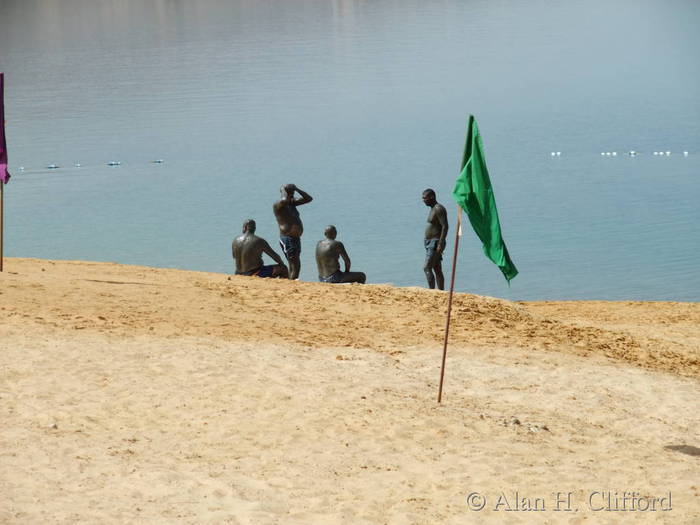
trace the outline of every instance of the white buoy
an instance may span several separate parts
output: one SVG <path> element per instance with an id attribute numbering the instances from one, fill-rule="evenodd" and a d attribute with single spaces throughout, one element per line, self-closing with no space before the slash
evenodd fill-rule
<path id="1" fill-rule="evenodd" d="M 605 156 L 605 152 L 601 152 L 601 156 Z"/>
<path id="2" fill-rule="evenodd" d="M 617 152 L 612 152 L 612 156 L 617 156 Z"/>
<path id="3" fill-rule="evenodd" d="M 550 154 L 553 158 L 556 154 L 555 152 L 551 152 Z"/>
<path id="4" fill-rule="evenodd" d="M 79 163 L 75 163 L 75 167 L 80 168 L 81 166 L 81 164 Z"/>
<path id="5" fill-rule="evenodd" d="M 683 154 L 686 158 L 689 154 L 689 153 L 688 151 L 684 151 Z"/>
<path id="6" fill-rule="evenodd" d="M 670 156 L 671 155 L 671 151 L 666 151 L 665 154 L 666 156 Z"/>
<path id="7" fill-rule="evenodd" d="M 633 150 L 632 149 L 629 153 L 630 156 L 636 156 L 637 154 L 637 152 Z"/>
<path id="8" fill-rule="evenodd" d="M 25 167 L 24 166 L 20 166 L 19 169 L 20 171 L 24 171 L 25 169 Z"/>
<path id="9" fill-rule="evenodd" d="M 556 156 L 561 156 L 561 152 L 559 151 L 557 151 L 556 154 Z"/>
<path id="10" fill-rule="evenodd" d="M 659 152 L 658 154 L 658 151 L 654 151 L 653 154 L 654 156 L 658 156 Z"/>

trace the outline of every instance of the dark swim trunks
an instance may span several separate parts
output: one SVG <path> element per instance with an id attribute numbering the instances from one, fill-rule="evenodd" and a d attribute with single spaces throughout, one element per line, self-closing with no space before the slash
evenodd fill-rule
<path id="1" fill-rule="evenodd" d="M 434 263 L 438 262 L 442 260 L 442 256 L 438 250 L 439 239 L 435 238 L 430 239 L 424 239 L 424 244 L 426 252 L 425 263 Z"/>
<path id="2" fill-rule="evenodd" d="M 299 237 L 284 236 L 280 236 L 280 245 L 283 252 L 286 258 L 289 259 L 290 257 L 299 256 L 301 252 L 301 242 Z"/>
<path id="3" fill-rule="evenodd" d="M 343 277 L 344 277 L 344 272 L 343 272 L 339 270 L 326 277 L 319 276 L 319 280 L 320 282 L 329 283 L 339 283 L 341 282 Z"/>
<path id="4" fill-rule="evenodd" d="M 263 266 L 259 268 L 245 272 L 243 272 L 239 275 L 251 276 L 255 276 L 265 278 L 269 278 L 273 276 L 273 271 L 275 267 L 273 264 L 268 266 Z"/>

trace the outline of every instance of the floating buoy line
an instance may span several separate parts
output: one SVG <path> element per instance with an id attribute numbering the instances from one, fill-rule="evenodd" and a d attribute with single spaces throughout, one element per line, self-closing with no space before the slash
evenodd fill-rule
<path id="1" fill-rule="evenodd" d="M 600 152 L 600 156 L 607 157 L 618 157 L 618 151 L 603 151 L 605 152 Z M 667 151 L 662 151 L 653 151 L 653 156 L 663 156 L 667 157 L 671 156 L 673 152 L 666 150 Z M 632 157 L 636 157 L 644 153 L 635 150 L 631 150 L 626 153 L 627 156 Z M 558 157 L 562 156 L 562 151 L 553 151 L 549 153 L 551 157 Z M 683 151 L 681 152 L 684 157 L 688 157 L 690 153 L 689 151 Z"/>
<path id="2" fill-rule="evenodd" d="M 73 169 L 78 168 L 82 169 L 93 168 L 104 166 L 111 167 L 118 167 L 122 166 L 122 162 L 114 159 L 103 164 L 84 165 L 78 162 L 68 166 L 63 166 L 55 164 L 48 164 L 42 168 L 19 166 L 15 168 L 10 168 L 9 172 L 20 173 L 35 173 L 44 172 L 48 170 L 51 171 L 67 169 Z M 156 159 L 154 160 L 148 161 L 148 164 L 164 164 L 164 159 Z"/>
<path id="3" fill-rule="evenodd" d="M 111 160 L 103 164 L 84 165 L 78 162 L 76 162 L 69 166 L 63 166 L 55 164 L 48 164 L 42 168 L 19 166 L 14 168 L 10 168 L 10 172 L 19 173 L 39 173 L 47 170 L 52 171 L 66 169 L 82 169 L 93 168 L 102 166 L 113 167 L 113 168 L 122 166 L 122 162 L 118 160 Z M 668 150 L 658 150 L 651 153 L 651 155 L 659 157 L 668 157 L 672 156 L 673 152 Z M 618 151 L 605 151 L 600 153 L 600 156 L 607 157 L 618 157 Z M 643 154 L 642 152 L 631 150 L 625 154 L 630 157 L 636 157 Z M 551 151 L 549 155 L 553 158 L 558 158 L 564 154 L 560 151 Z M 165 159 L 155 159 L 147 162 L 150 164 L 163 164 Z M 690 152 L 686 150 L 680 152 L 683 157 L 689 157 Z"/>

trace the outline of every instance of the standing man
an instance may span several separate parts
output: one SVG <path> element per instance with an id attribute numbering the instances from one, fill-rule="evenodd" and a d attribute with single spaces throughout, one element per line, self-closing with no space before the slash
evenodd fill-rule
<path id="1" fill-rule="evenodd" d="M 281 199 L 273 205 L 273 210 L 279 226 L 280 234 L 280 244 L 289 264 L 289 278 L 293 280 L 298 279 L 300 268 L 300 260 L 301 244 L 300 239 L 303 232 L 303 225 L 297 207 L 308 203 L 312 201 L 312 197 L 302 190 L 298 188 L 293 184 L 286 184 L 281 189 Z M 296 200 L 294 197 L 296 191 L 302 197 Z"/>
<path id="2" fill-rule="evenodd" d="M 350 272 L 351 261 L 342 242 L 336 241 L 337 231 L 334 225 L 328 225 L 324 232 L 325 238 L 317 243 L 316 252 L 316 258 L 319 275 L 319 281 L 329 283 L 360 283 L 364 284 L 366 280 L 366 275 L 361 272 Z M 340 271 L 339 258 L 343 258 L 345 265 L 345 272 Z"/>
<path id="3" fill-rule="evenodd" d="M 263 277 L 271 277 L 288 278 L 288 273 L 287 268 L 284 264 L 281 258 L 269 245 L 267 241 L 255 235 L 256 225 L 255 220 L 249 219 L 243 223 L 243 235 L 235 238 L 232 244 L 232 255 L 235 262 L 235 274 L 240 275 Z M 262 253 L 265 253 L 277 263 L 276 265 L 263 266 Z"/>
<path id="4" fill-rule="evenodd" d="M 442 260 L 442 254 L 445 248 L 446 237 L 448 229 L 447 213 L 443 205 L 437 202 L 435 193 L 433 189 L 428 188 L 422 192 L 422 199 L 425 205 L 431 208 L 427 220 L 424 243 L 426 254 L 424 268 L 429 288 L 434 289 L 437 280 L 437 286 L 440 290 L 444 290 L 444 278 L 441 264 Z"/>

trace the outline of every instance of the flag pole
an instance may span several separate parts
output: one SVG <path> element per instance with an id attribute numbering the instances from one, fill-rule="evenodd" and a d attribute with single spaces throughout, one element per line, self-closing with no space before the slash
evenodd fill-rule
<path id="1" fill-rule="evenodd" d="M 3 270 L 3 266 L 4 254 L 3 249 L 4 237 L 3 239 L 4 227 L 4 184 L 2 180 L 0 180 L 0 272 L 4 271 Z"/>
<path id="2" fill-rule="evenodd" d="M 3 272 L 4 253 L 3 249 L 4 243 L 4 185 L 9 181 L 9 174 L 7 171 L 7 156 L 5 134 L 4 105 L 4 73 L 0 72 L 0 272 Z"/>
<path id="3" fill-rule="evenodd" d="M 461 215 L 462 209 L 458 206 L 457 226 L 455 236 L 455 241 L 452 266 L 452 270 L 449 293 L 445 332 L 443 349 L 441 369 L 439 385 L 439 390 L 437 402 L 441 404 L 447 350 L 451 313 L 453 295 L 455 278 L 459 239 L 461 236 Z"/>

